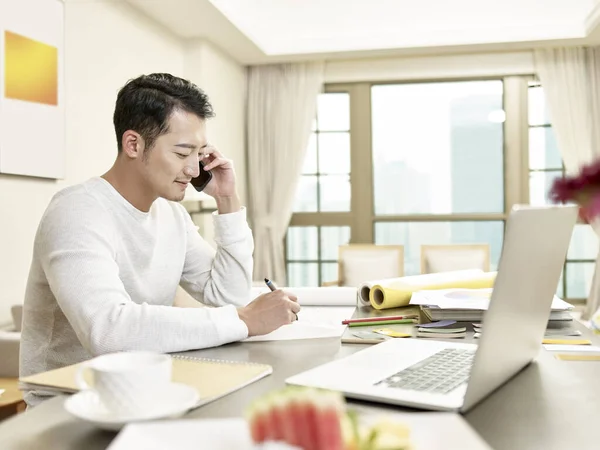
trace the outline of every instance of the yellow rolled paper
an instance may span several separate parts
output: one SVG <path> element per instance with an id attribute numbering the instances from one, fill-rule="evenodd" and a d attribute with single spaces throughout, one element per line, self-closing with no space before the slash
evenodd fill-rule
<path id="1" fill-rule="evenodd" d="M 497 272 L 469 271 L 458 271 L 454 272 L 446 272 L 442 273 L 408 276 L 403 279 L 396 279 L 393 284 L 387 285 L 377 284 L 372 287 L 369 293 L 369 300 L 372 307 L 379 310 L 400 307 L 408 305 L 413 292 L 424 290 L 433 290 L 459 288 L 473 289 L 488 288 L 492 288 L 496 278 Z"/>

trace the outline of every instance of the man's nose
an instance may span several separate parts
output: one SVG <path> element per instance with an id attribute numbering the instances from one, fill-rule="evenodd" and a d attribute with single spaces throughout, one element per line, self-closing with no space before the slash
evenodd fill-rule
<path id="1" fill-rule="evenodd" d="M 194 178 L 198 177 L 200 173 L 200 166 L 199 162 L 196 161 L 196 162 L 189 165 L 185 167 L 184 172 L 187 176 Z"/>

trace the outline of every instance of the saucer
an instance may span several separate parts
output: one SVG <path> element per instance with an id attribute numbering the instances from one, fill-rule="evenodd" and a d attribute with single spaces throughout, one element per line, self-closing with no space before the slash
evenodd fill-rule
<path id="1" fill-rule="evenodd" d="M 117 431 L 129 423 L 168 418 L 180 417 L 199 402 L 199 395 L 195 389 L 185 384 L 171 382 L 168 386 L 158 392 L 153 393 L 156 401 L 157 408 L 147 413 L 139 415 L 120 415 L 108 411 L 100 401 L 97 393 L 92 390 L 84 390 L 74 394 L 65 400 L 64 407 L 73 416 L 91 423 L 101 429 Z"/>

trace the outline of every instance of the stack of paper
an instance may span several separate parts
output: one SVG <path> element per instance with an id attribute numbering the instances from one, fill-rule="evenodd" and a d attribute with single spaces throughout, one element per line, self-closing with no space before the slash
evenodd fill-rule
<path id="1" fill-rule="evenodd" d="M 416 305 L 420 305 L 423 311 L 428 318 L 433 321 L 446 320 L 453 320 L 469 322 L 477 321 L 481 321 L 485 312 L 488 308 L 491 295 L 493 289 L 464 289 L 424 290 L 413 293 L 410 304 Z M 549 321 L 571 321 L 572 317 L 569 311 L 574 307 L 566 302 L 555 296 L 552 303 L 550 317 Z"/>

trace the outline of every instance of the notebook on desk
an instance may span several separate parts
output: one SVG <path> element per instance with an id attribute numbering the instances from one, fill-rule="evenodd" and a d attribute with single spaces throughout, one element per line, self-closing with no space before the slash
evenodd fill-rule
<path id="1" fill-rule="evenodd" d="M 193 387 L 198 391 L 200 400 L 196 407 L 206 404 L 240 389 L 272 373 L 272 367 L 268 365 L 255 363 L 202 358 L 180 355 L 172 355 L 172 381 L 186 384 Z M 74 393 L 79 390 L 74 379 L 80 364 L 76 364 L 30 376 L 20 378 L 20 389 L 41 389 L 59 394 L 64 393 Z"/>

